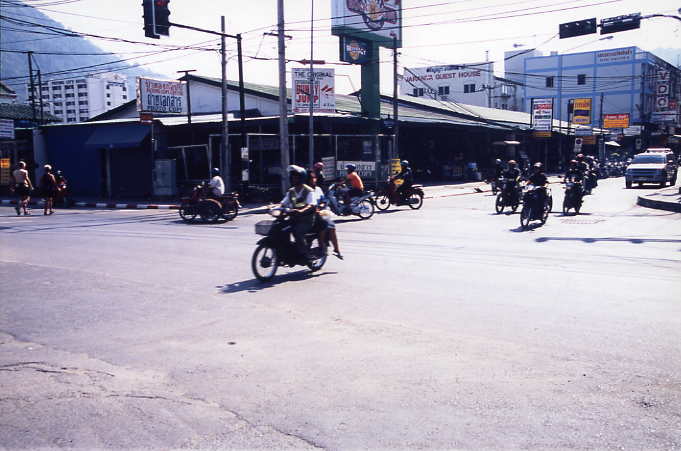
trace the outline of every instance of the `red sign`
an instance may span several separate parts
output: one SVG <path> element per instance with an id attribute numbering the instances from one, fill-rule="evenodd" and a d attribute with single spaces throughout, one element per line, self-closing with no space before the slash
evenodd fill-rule
<path id="1" fill-rule="evenodd" d="M 154 118 L 152 113 L 144 112 L 140 112 L 139 117 L 140 119 L 140 123 L 145 124 L 152 124 Z"/>

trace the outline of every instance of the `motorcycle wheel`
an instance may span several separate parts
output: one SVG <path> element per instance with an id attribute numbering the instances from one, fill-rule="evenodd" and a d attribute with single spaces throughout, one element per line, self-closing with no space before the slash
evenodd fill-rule
<path id="1" fill-rule="evenodd" d="M 365 199 L 358 204 L 359 213 L 356 214 L 363 220 L 371 218 L 375 214 L 374 204 L 371 200 Z"/>
<path id="2" fill-rule="evenodd" d="M 378 210 L 383 211 L 387 210 L 390 206 L 390 200 L 389 196 L 385 193 L 382 193 L 375 197 L 375 206 Z"/>
<path id="3" fill-rule="evenodd" d="M 221 215 L 221 206 L 216 200 L 212 199 L 208 199 L 201 201 L 197 207 L 198 213 L 201 218 L 204 222 L 216 222 L 220 219 Z"/>
<path id="4" fill-rule="evenodd" d="M 547 201 L 544 206 L 544 209 L 543 214 L 541 218 L 541 225 L 545 224 L 552 209 L 552 199 L 551 201 Z"/>
<path id="5" fill-rule="evenodd" d="M 504 204 L 504 200 L 502 195 L 501 193 L 497 195 L 495 203 L 495 210 L 497 214 L 501 214 L 503 211 L 505 206 Z"/>
<path id="6" fill-rule="evenodd" d="M 193 223 L 197 215 L 196 209 L 194 206 L 185 204 L 180 206 L 179 210 L 179 214 L 182 220 L 188 223 Z"/>
<path id="7" fill-rule="evenodd" d="M 582 207 L 582 202 L 580 199 L 576 204 L 574 208 L 575 210 L 575 215 L 578 215 L 580 213 L 581 205 Z"/>
<path id="8" fill-rule="evenodd" d="M 412 192 L 414 193 L 411 193 L 408 199 L 408 206 L 412 209 L 417 210 L 421 208 L 423 204 L 423 195 L 417 192 Z"/>
<path id="9" fill-rule="evenodd" d="M 222 219 L 225 221 L 231 221 L 235 219 L 237 217 L 238 213 L 238 205 L 235 204 L 233 207 L 227 210 L 222 213 Z"/>
<path id="10" fill-rule="evenodd" d="M 568 201 L 565 199 L 562 206 L 563 215 L 567 216 L 569 212 L 570 208 Z"/>
<path id="11" fill-rule="evenodd" d="M 523 207 L 520 214 L 520 221 L 521 227 L 523 230 L 528 228 L 531 220 L 531 207 L 523 206 Z"/>
<path id="12" fill-rule="evenodd" d="M 325 248 L 319 240 L 318 238 L 314 238 L 309 244 L 309 254 L 311 258 L 311 262 L 307 265 L 311 272 L 315 272 L 321 270 L 325 263 L 327 259 L 326 251 Z"/>
<path id="13" fill-rule="evenodd" d="M 254 276 L 261 281 L 270 281 L 275 275 L 279 265 L 277 254 L 275 249 L 261 244 L 255 250 L 252 257 L 251 265 Z"/>
<path id="14" fill-rule="evenodd" d="M 517 203 L 512 204 L 511 209 L 514 214 L 517 210 L 519 206 L 519 202 L 515 202 Z"/>

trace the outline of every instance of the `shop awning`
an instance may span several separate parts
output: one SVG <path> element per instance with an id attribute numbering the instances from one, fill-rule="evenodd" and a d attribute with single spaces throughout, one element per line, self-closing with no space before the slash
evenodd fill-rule
<path id="1" fill-rule="evenodd" d="M 621 147 L 620 144 L 614 141 L 609 141 L 605 142 L 605 144 L 606 145 L 617 147 Z"/>
<path id="2" fill-rule="evenodd" d="M 142 142 L 150 133 L 150 127 L 141 125 L 123 125 L 104 124 L 98 125 L 90 137 L 85 143 L 86 147 L 95 148 L 126 149 L 139 147 Z"/>

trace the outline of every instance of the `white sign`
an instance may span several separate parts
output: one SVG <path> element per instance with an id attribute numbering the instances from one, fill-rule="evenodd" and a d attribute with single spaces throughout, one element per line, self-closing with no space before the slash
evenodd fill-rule
<path id="1" fill-rule="evenodd" d="M 623 132 L 624 136 L 637 136 L 641 135 L 642 130 L 642 126 L 638 125 L 636 126 L 631 126 L 623 129 Z"/>
<path id="2" fill-rule="evenodd" d="M 348 164 L 354 164 L 356 167 L 355 172 L 361 177 L 370 178 L 375 176 L 376 166 L 376 161 L 337 161 L 336 165 L 337 175 L 343 176 L 346 172 L 345 166 Z"/>
<path id="3" fill-rule="evenodd" d="M 536 131 L 552 131 L 553 119 L 553 99 L 549 98 L 550 99 L 532 99 L 532 129 Z"/>
<path id="4" fill-rule="evenodd" d="M 661 123 L 677 123 L 678 119 L 678 115 L 676 111 L 658 111 L 656 112 L 652 112 L 651 118 L 652 122 Z"/>
<path id="5" fill-rule="evenodd" d="M 182 113 L 186 111 L 185 106 L 186 86 L 185 82 L 159 80 L 137 77 L 137 110 L 143 112 L 170 113 Z"/>
<path id="6" fill-rule="evenodd" d="M 0 138 L 4 138 L 15 139 L 15 132 L 14 121 L 10 119 L 0 119 Z"/>
<path id="7" fill-rule="evenodd" d="M 490 79 L 494 69 L 492 62 L 460 65 L 446 65 L 423 67 L 405 68 L 403 75 L 399 80 L 400 90 L 402 94 L 428 98 L 455 101 L 473 105 L 488 106 L 488 93 L 484 86 L 490 84 Z"/>
<path id="8" fill-rule="evenodd" d="M 379 42 L 384 46 L 392 47 L 393 38 L 396 37 L 400 46 L 401 40 L 401 0 L 332 0 L 332 33 L 336 35 L 346 35 Z"/>
<path id="9" fill-rule="evenodd" d="M 335 113 L 335 102 L 334 69 L 318 68 L 314 68 L 313 103 L 313 112 Z M 310 71 L 308 68 L 293 68 L 292 73 L 293 100 L 292 109 L 293 113 L 309 113 L 310 95 Z"/>
<path id="10" fill-rule="evenodd" d="M 616 49 L 597 52 L 596 56 L 597 60 L 597 63 L 606 63 L 613 62 L 628 61 L 632 60 L 634 53 L 633 48 L 625 48 L 621 49 Z"/>
<path id="11" fill-rule="evenodd" d="M 589 127 L 577 127 L 575 130 L 575 136 L 589 136 L 593 135 L 593 130 Z"/>

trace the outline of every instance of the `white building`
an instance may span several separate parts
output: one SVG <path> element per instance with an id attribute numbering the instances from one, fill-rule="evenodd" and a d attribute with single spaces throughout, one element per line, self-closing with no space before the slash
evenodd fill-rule
<path id="1" fill-rule="evenodd" d="M 60 118 L 63 123 L 72 123 L 81 122 L 124 104 L 132 97 L 128 91 L 127 76 L 113 73 L 104 74 L 80 78 L 75 78 L 67 80 L 56 80 L 44 82 L 40 89 L 44 111 Z M 40 98 L 36 93 L 36 105 Z M 40 88 L 36 84 L 36 90 Z M 26 88 L 30 91 L 30 85 Z"/>

